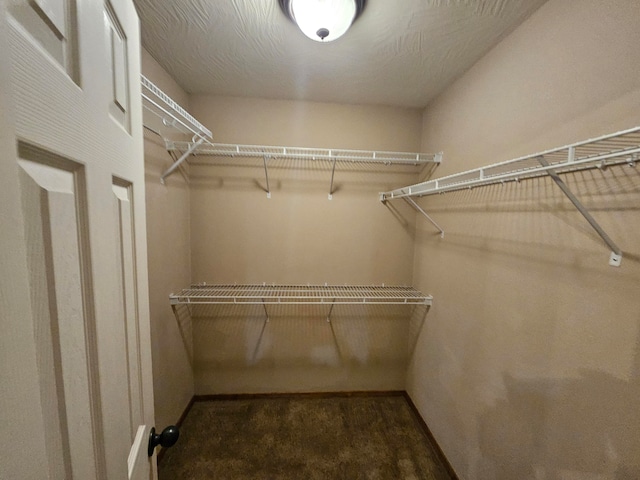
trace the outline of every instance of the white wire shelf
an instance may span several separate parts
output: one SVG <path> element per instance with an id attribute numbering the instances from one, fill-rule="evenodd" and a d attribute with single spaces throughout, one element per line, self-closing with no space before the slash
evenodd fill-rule
<path id="1" fill-rule="evenodd" d="M 389 165 L 397 164 L 414 166 L 439 164 L 442 159 L 442 154 L 377 151 L 315 148 L 231 144 L 208 143 L 197 146 L 192 153 L 196 155 L 219 156 L 233 158 L 271 158 L 305 160 L 315 161 L 322 160 L 343 162 L 366 163 Z M 168 140 L 166 144 L 167 149 L 182 152 L 186 151 L 193 146 L 195 142 Z"/>
<path id="2" fill-rule="evenodd" d="M 254 160 L 252 166 L 257 166 L 254 161 L 259 160 L 264 171 L 267 188 L 267 198 L 271 196 L 269 184 L 269 171 L 276 161 L 283 167 L 283 162 L 289 168 L 321 168 L 331 172 L 328 198 L 333 199 L 335 171 L 347 168 L 365 171 L 371 165 L 383 167 L 375 171 L 379 173 L 386 173 L 383 169 L 394 167 L 411 169 L 410 173 L 418 174 L 428 179 L 442 160 L 442 153 L 433 154 L 400 152 L 333 149 L 257 145 L 224 144 L 201 141 L 178 141 L 166 139 L 165 142 L 167 150 L 184 158 L 188 155 L 229 158 L 231 162 L 219 163 L 228 166 L 247 165 L 246 160 Z M 203 165 L 216 166 L 216 162 Z"/>
<path id="3" fill-rule="evenodd" d="M 634 165 L 640 157 L 640 126 L 630 129 L 565 146 L 470 170 L 386 192 L 380 193 L 380 200 L 385 201 L 390 199 L 429 195 L 512 181 L 516 181 L 548 175 L 550 171 L 559 174 L 594 168 L 604 168 L 617 164 L 627 164 Z M 541 160 L 549 164 L 544 166 Z"/>
<path id="4" fill-rule="evenodd" d="M 635 168 L 640 155 L 640 126 L 557 148 L 478 168 L 386 192 L 379 193 L 381 202 L 401 198 L 410 204 L 425 217 L 444 235 L 444 231 L 411 197 L 418 197 L 507 182 L 547 176 L 553 180 L 611 250 L 609 265 L 617 267 L 621 265 L 622 251 L 597 222 L 559 176 L 562 174 L 596 168 L 604 170 L 611 166 L 626 164 Z"/>
<path id="5" fill-rule="evenodd" d="M 183 290 L 178 294 L 170 294 L 170 305 L 219 304 L 247 304 L 251 305 L 294 304 L 375 304 L 398 305 L 432 305 L 432 297 L 407 286 L 369 286 L 305 285 L 259 285 L 255 284 L 235 285 L 211 285 L 201 284 Z"/>
<path id="6" fill-rule="evenodd" d="M 391 166 L 415 167 L 421 178 L 429 178 L 442 159 L 442 154 L 337 149 L 213 143 L 211 131 L 204 126 L 147 78 L 141 74 L 142 96 L 144 109 L 151 114 L 152 121 L 145 115 L 145 127 L 163 138 L 166 148 L 173 156 L 174 162 L 161 176 L 162 183 L 170 175 L 185 161 L 192 156 L 226 157 L 239 161 L 243 159 L 262 159 L 267 185 L 269 181 L 268 168 L 268 160 L 324 161 L 329 162 L 328 169 L 332 171 L 329 198 L 333 196 L 333 178 L 337 165 L 349 164 L 353 167 L 376 164 Z M 170 133 L 188 135 L 189 141 L 182 138 L 173 138 Z M 267 195 L 270 199 L 270 192 L 268 187 Z"/>
<path id="7" fill-rule="evenodd" d="M 158 117 L 161 121 L 163 126 L 174 129 L 184 134 L 188 134 L 195 139 L 199 139 L 212 140 L 212 133 L 172 99 L 142 74 L 141 79 L 143 106 L 145 110 Z"/>

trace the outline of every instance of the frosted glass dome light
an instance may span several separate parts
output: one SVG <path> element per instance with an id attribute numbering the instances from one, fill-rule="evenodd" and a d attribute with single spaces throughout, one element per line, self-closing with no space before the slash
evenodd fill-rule
<path id="1" fill-rule="evenodd" d="M 287 15 L 293 20 L 307 37 L 318 42 L 330 42 L 344 35 L 364 7 L 364 0 L 280 0 L 280 4 Z"/>

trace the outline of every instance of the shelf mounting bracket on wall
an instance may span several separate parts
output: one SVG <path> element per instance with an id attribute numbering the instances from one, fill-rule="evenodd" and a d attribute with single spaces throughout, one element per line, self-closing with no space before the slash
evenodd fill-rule
<path id="1" fill-rule="evenodd" d="M 269 316 L 264 299 L 262 299 L 262 304 L 265 314 L 265 322 L 269 322 L 270 319 Z"/>
<path id="2" fill-rule="evenodd" d="M 337 157 L 333 157 L 333 161 L 330 186 L 328 197 L 329 200 L 332 200 L 333 188 L 335 171 L 336 165 Z"/>
<path id="3" fill-rule="evenodd" d="M 161 175 L 161 183 L 164 184 L 166 178 L 178 168 L 205 140 L 204 138 L 200 138 L 190 146 L 190 148 L 185 152 Z"/>
<path id="4" fill-rule="evenodd" d="M 268 172 L 267 161 L 271 157 L 268 155 L 263 155 L 263 160 L 265 175 L 266 180 L 266 184 L 267 198 L 270 199 L 271 197 L 271 193 L 270 189 Z"/>
<path id="5" fill-rule="evenodd" d="M 425 212 L 412 198 L 408 197 L 404 197 L 404 200 L 425 217 L 426 217 L 428 221 L 432 223 L 440 233 L 440 237 L 444 239 L 444 230 Z"/>
<path id="6" fill-rule="evenodd" d="M 330 323 L 331 321 L 331 316 L 335 303 L 335 297 L 332 302 L 328 313 L 326 317 L 326 321 Z"/>
<path id="7" fill-rule="evenodd" d="M 622 258 L 622 251 L 602 228 L 579 200 L 571 191 L 565 183 L 553 169 L 549 168 L 547 173 L 580 213 L 589 223 L 608 246 L 611 250 L 609 265 L 617 267 L 620 266 Z M 546 167 L 550 166 L 546 159 L 542 155 L 538 157 L 538 161 L 542 166 Z M 574 149 L 570 149 L 569 160 L 574 154 Z"/>

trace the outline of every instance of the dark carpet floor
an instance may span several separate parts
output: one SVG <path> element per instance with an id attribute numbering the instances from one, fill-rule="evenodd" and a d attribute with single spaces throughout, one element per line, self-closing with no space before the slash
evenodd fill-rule
<path id="1" fill-rule="evenodd" d="M 182 426 L 178 443 L 165 452 L 159 466 L 159 480 L 209 480 L 274 479 L 283 480 L 330 479 L 451 480 L 404 397 L 397 395 L 388 396 L 266 397 L 253 399 L 198 401 L 194 403 Z"/>

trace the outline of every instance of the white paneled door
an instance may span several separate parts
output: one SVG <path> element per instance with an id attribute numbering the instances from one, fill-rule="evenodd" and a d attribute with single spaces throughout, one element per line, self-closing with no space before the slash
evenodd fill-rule
<path id="1" fill-rule="evenodd" d="M 131 0 L 1 0 L 0 37 L 0 302 L 2 319 L 0 341 L 1 390 L 0 479 L 68 480 L 109 479 L 155 479 L 154 459 L 147 457 L 148 436 L 153 422 L 153 410 L 147 281 L 141 105 L 139 75 L 139 23 Z"/>

